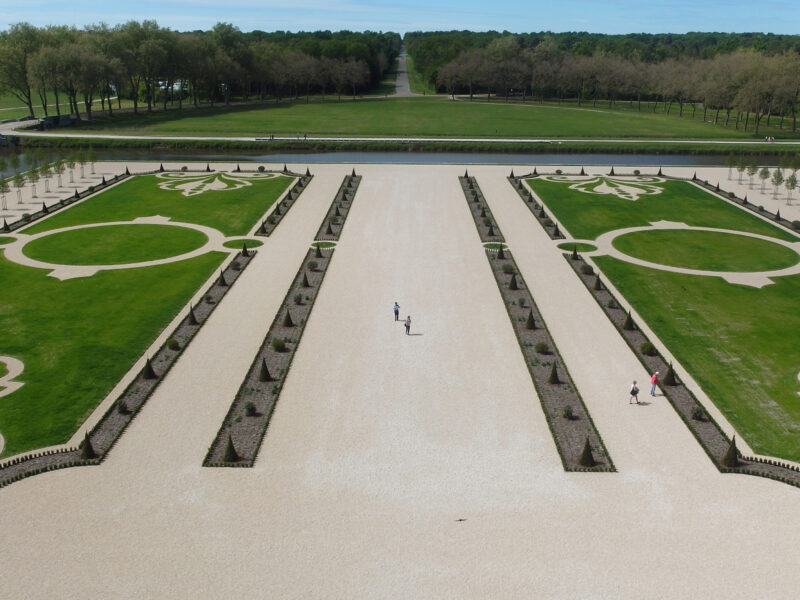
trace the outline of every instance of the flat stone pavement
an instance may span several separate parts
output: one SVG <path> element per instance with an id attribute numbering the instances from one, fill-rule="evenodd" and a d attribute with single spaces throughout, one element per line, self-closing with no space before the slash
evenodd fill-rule
<path id="1" fill-rule="evenodd" d="M 628 406 L 627 385 L 646 374 L 505 179 L 509 167 L 468 167 L 478 180 L 618 468 L 615 474 L 564 473 L 457 179 L 465 167 L 357 165 L 356 172 L 364 176 L 254 469 L 202 469 L 203 457 L 338 186 L 353 165 L 315 165 L 313 181 L 206 324 L 101 467 L 59 471 L 34 477 L 0 490 L 0 588 L 9 598 L 146 597 L 195 598 L 453 598 L 520 597 L 603 598 L 794 597 L 800 581 L 796 567 L 800 540 L 800 492 L 795 488 L 751 476 L 720 475 L 662 397 L 645 406 Z M 405 336 L 390 312 L 395 300 L 412 320 L 413 336 Z"/>

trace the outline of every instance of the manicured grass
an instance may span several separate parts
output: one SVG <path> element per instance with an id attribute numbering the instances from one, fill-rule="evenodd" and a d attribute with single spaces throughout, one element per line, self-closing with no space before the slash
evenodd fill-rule
<path id="1" fill-rule="evenodd" d="M 336 242 L 323 241 L 319 241 L 321 242 L 314 242 L 314 243 L 312 247 L 318 247 L 322 249 L 326 249 L 331 248 L 336 246 Z"/>
<path id="2" fill-rule="evenodd" d="M 664 189 L 660 194 L 639 196 L 638 200 L 633 201 L 608 194 L 601 195 L 586 193 L 571 189 L 569 183 L 555 182 L 535 178 L 527 180 L 532 189 L 543 199 L 547 207 L 563 225 L 573 237 L 581 239 L 594 239 L 602 233 L 622 228 L 647 226 L 652 222 L 663 220 L 681 222 L 690 225 L 751 232 L 789 241 L 798 241 L 797 237 L 786 231 L 762 220 L 754 215 L 715 196 L 687 182 L 677 181 L 667 181 L 656 184 Z"/>
<path id="3" fill-rule="evenodd" d="M 164 225 L 111 225 L 66 231 L 34 240 L 24 247 L 24 254 L 31 258 L 50 263 L 74 265 L 103 265 L 145 262 L 179 255 L 202 247 L 208 240 L 206 235 L 193 229 Z"/>
<path id="4" fill-rule="evenodd" d="M 241 250 L 243 244 L 246 243 L 248 249 L 256 248 L 263 245 L 263 241 L 252 239 L 248 239 L 244 240 L 233 240 L 222 243 L 224 247 L 233 249 L 237 249 Z"/>
<path id="5" fill-rule="evenodd" d="M 797 342 L 797 333 L 800 329 L 800 313 L 797 309 L 797 300 L 800 296 L 800 280 L 798 276 L 778 278 L 774 284 L 760 288 L 728 284 L 720 278 L 677 274 L 640 267 L 608 257 L 594 259 L 605 274 L 673 353 L 756 452 L 798 461 L 800 457 L 800 412 L 798 372 L 800 368 L 800 352 Z"/>
<path id="6" fill-rule="evenodd" d="M 111 119 L 100 117 L 71 133 L 95 131 L 159 135 L 267 137 L 269 133 L 294 137 L 298 134 L 333 136 L 391 136 L 486 137 L 521 138 L 525 137 L 566 138 L 753 139 L 750 133 L 667 115 L 533 103 L 519 104 L 496 101 L 455 101 L 440 97 L 368 99 L 319 102 L 301 102 L 235 107 L 119 115 Z"/>
<path id="7" fill-rule="evenodd" d="M 570 252 L 574 249 L 578 252 L 589 252 L 594 251 L 598 248 L 592 244 L 582 243 L 563 243 L 558 245 L 558 248 Z"/>
<path id="8" fill-rule="evenodd" d="M 15 241 L 15 238 L 5 236 L 0 236 L 0 245 L 4 245 L 12 242 Z"/>
<path id="9" fill-rule="evenodd" d="M 160 189 L 157 185 L 165 181 L 154 176 L 137 176 L 92 197 L 66 211 L 57 213 L 26 230 L 25 233 L 36 233 L 81 224 L 132 220 L 139 217 L 161 215 L 178 222 L 186 222 L 204 225 L 217 229 L 228 236 L 245 235 L 288 186 L 293 182 L 293 178 L 282 176 L 252 181 L 252 185 L 236 189 L 224 190 L 210 190 L 194 196 L 183 196 L 180 190 Z M 217 176 L 213 172 L 208 177 Z"/>
<path id="10" fill-rule="evenodd" d="M 4 362 L 0 362 L 0 378 L 5 377 L 8 373 L 8 369 L 5 363 Z"/>
<path id="11" fill-rule="evenodd" d="M 5 455 L 66 441 L 173 317 L 183 309 L 191 296 L 220 266 L 227 255 L 223 253 L 209 253 L 193 259 L 154 267 L 101 272 L 91 277 L 61 281 L 48 277 L 45 271 L 25 267 L 0 259 L 0 332 L 0 354 L 13 356 L 25 362 L 25 372 L 18 378 L 25 383 L 19 390 L 0 400 L 0 429 L 6 440 Z"/>
<path id="12" fill-rule="evenodd" d="M 761 271 L 782 269 L 796 264 L 800 258 L 796 252 L 783 246 L 758 239 L 732 234 L 717 232 L 677 230 L 651 230 L 631 233 L 615 238 L 613 244 L 616 249 L 628 255 L 647 261 L 671 266 L 710 271 Z"/>

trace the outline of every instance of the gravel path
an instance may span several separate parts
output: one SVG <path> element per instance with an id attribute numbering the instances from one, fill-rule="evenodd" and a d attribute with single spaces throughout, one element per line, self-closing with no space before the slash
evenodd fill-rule
<path id="1" fill-rule="evenodd" d="M 612 598 L 793 597 L 799 584 L 800 496 L 795 488 L 752 477 L 719 474 L 664 399 L 645 406 L 628 406 L 626 393 L 630 378 L 643 379 L 640 366 L 506 180 L 509 167 L 468 167 L 479 182 L 619 470 L 619 474 L 568 474 L 562 469 L 457 179 L 465 167 L 357 165 L 364 178 L 254 469 L 202 469 L 200 463 L 329 204 L 349 165 L 316 165 L 314 180 L 203 328 L 102 466 L 60 471 L 33 477 L 0 490 L 2 594 L 18 598 L 163 597 L 397 598 L 576 597 Z M 412 336 L 406 337 L 390 311 L 395 300 L 412 320 Z"/>

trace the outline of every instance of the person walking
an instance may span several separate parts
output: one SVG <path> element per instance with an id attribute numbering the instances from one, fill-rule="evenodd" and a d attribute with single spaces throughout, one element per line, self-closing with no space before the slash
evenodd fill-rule
<path id="1" fill-rule="evenodd" d="M 405 331 L 406 335 L 410 335 L 411 319 L 410 314 L 405 321 L 404 326 L 405 324 Z"/>
<path id="2" fill-rule="evenodd" d="M 396 302 L 395 301 L 393 309 L 395 320 L 395 321 L 399 321 L 399 311 L 400 307 L 398 303 Z"/>
<path id="3" fill-rule="evenodd" d="M 638 397 L 639 389 L 636 381 L 634 380 L 630 389 L 630 393 L 629 404 L 631 404 L 634 399 L 638 405 L 639 403 Z"/>
<path id="4" fill-rule="evenodd" d="M 659 378 L 659 372 L 657 371 L 652 375 L 651 380 L 651 390 L 650 395 L 654 397 L 655 395 L 656 397 L 656 389 Z"/>

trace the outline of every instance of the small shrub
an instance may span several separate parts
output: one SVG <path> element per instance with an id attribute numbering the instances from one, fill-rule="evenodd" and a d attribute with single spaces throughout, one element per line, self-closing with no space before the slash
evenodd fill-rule
<path id="1" fill-rule="evenodd" d="M 524 308 L 526 305 L 526 301 L 524 297 L 520 297 L 522 298 L 519 298 L 518 303 L 521 308 Z"/>
<path id="2" fill-rule="evenodd" d="M 313 260 L 312 260 L 307 263 L 308 270 L 312 271 L 316 271 L 318 267 L 318 262 Z"/>
<path id="3" fill-rule="evenodd" d="M 800 220 L 796 220 L 792 222 L 792 227 L 796 230 L 800 231 Z"/>
<path id="4" fill-rule="evenodd" d="M 235 261 L 231 266 L 232 269 L 236 271 L 240 271 L 242 267 L 238 261 Z"/>
<path id="5" fill-rule="evenodd" d="M 256 407 L 254 403 L 252 402 L 247 402 L 245 406 L 245 410 L 246 416 L 251 417 L 256 416 L 257 414 Z"/>
<path id="6" fill-rule="evenodd" d="M 287 350 L 286 344 L 283 338 L 274 338 L 271 343 L 273 350 L 277 352 L 286 352 Z"/>
<path id="7" fill-rule="evenodd" d="M 555 170 L 556 174 L 560 175 L 564 172 L 560 169 Z"/>
<path id="8" fill-rule="evenodd" d="M 731 198 L 735 198 L 735 193 L 733 192 L 728 192 L 728 197 Z"/>
<path id="9" fill-rule="evenodd" d="M 506 274 L 511 274 L 515 272 L 514 266 L 508 263 L 504 263 L 502 267 L 502 271 Z"/>
<path id="10" fill-rule="evenodd" d="M 265 167 L 262 165 L 261 164 L 258 168 L 259 173 L 260 172 L 264 172 L 265 171 Z"/>
<path id="11" fill-rule="evenodd" d="M 764 212 L 764 207 L 763 205 L 759 205 L 758 207 L 758 211 L 760 212 Z"/>
<path id="12" fill-rule="evenodd" d="M 706 416 L 704 411 L 701 407 L 697 406 L 692 409 L 692 418 L 693 420 L 702 422 L 706 421 Z"/>
<path id="13" fill-rule="evenodd" d="M 650 342 L 643 342 L 640 346 L 640 352 L 647 356 L 657 356 L 657 351 L 654 345 Z"/>
<path id="14" fill-rule="evenodd" d="M 640 175 L 640 171 L 639 169 L 635 169 L 633 172 L 636 176 Z"/>
<path id="15" fill-rule="evenodd" d="M 593 268 L 588 264 L 583 264 L 581 267 L 581 273 L 589 275 L 593 274 Z"/>
<path id="16" fill-rule="evenodd" d="M 303 295 L 300 293 L 295 293 L 293 297 L 294 303 L 297 305 L 301 305 L 303 301 Z"/>
<path id="17" fill-rule="evenodd" d="M 489 218 L 488 217 L 484 217 L 482 221 L 484 226 L 489 226 L 491 222 Z"/>
<path id="18" fill-rule="evenodd" d="M 535 352 L 539 353 L 540 354 L 549 354 L 550 350 L 548 344 L 544 342 L 539 342 L 535 344 L 534 348 Z"/>
<path id="19" fill-rule="evenodd" d="M 214 304 L 215 302 L 214 298 L 209 294 L 210 295 L 206 295 L 205 298 L 206 303 L 210 304 Z"/>
<path id="20" fill-rule="evenodd" d="M 125 415 L 130 414 L 130 410 L 124 400 L 121 400 L 117 402 L 117 410 L 119 414 Z"/>
<path id="21" fill-rule="evenodd" d="M 614 309 L 618 308 L 618 305 L 614 298 L 610 298 L 607 304 L 608 309 L 609 308 Z"/>
<path id="22" fill-rule="evenodd" d="M 176 351 L 180 349 L 180 345 L 178 341 L 172 338 L 170 338 L 166 343 L 167 347 L 171 350 Z"/>
<path id="23" fill-rule="evenodd" d="M 188 169 L 188 167 L 186 166 L 182 166 L 181 169 L 182 172 L 186 172 Z"/>
<path id="24" fill-rule="evenodd" d="M 577 417 L 575 415 L 573 411 L 573 409 L 571 405 L 567 405 L 563 410 L 562 414 L 565 419 L 570 420 L 576 420 Z"/>

